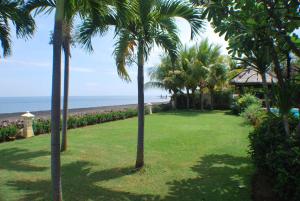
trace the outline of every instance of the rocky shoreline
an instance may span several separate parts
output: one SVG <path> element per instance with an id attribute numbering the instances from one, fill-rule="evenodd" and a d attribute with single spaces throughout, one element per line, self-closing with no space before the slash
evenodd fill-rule
<path id="1" fill-rule="evenodd" d="M 101 113 L 113 111 L 118 111 L 128 109 L 133 109 L 137 108 L 137 104 L 128 104 L 126 105 L 104 106 L 96 107 L 83 108 L 69 109 L 69 115 L 87 114 L 94 113 Z M 0 121 L 13 121 L 22 120 L 21 115 L 25 113 L 26 112 L 19 112 L 17 113 L 10 113 L 0 114 Z M 46 111 L 40 111 L 30 112 L 35 115 L 35 118 L 46 118 L 44 119 L 50 118 L 51 112 L 50 110 Z M 156 105 L 165 104 L 169 102 L 158 102 L 157 103 L 153 103 L 151 104 Z"/>

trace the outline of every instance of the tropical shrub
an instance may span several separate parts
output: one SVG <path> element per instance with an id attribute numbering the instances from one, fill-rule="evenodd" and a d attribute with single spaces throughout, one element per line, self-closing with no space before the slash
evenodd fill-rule
<path id="1" fill-rule="evenodd" d="M 253 132 L 249 134 L 250 144 L 250 153 L 254 163 L 260 172 L 262 172 L 267 175 L 273 180 L 274 189 L 280 199 L 284 201 L 293 201 L 300 200 L 300 142 L 296 135 L 292 134 L 288 137 L 285 133 L 283 123 L 281 118 L 271 114 L 268 115 L 258 127 L 255 128 Z M 291 131 L 294 132 L 298 121 L 295 117 L 292 116 L 288 119 L 291 126 Z"/>
<path id="2" fill-rule="evenodd" d="M 139 112 L 135 109 L 128 109 L 120 111 L 112 111 L 104 113 L 98 113 L 82 114 L 69 116 L 67 128 L 72 129 L 82 127 L 89 125 L 93 125 L 106 122 L 120 120 L 137 116 Z M 0 125 L 0 142 L 5 141 L 10 137 L 15 137 L 20 129 L 23 128 L 23 122 L 18 121 L 16 122 L 5 122 L 5 126 Z M 45 134 L 51 132 L 51 123 L 49 119 L 35 119 L 33 122 L 33 130 L 35 135 Z M 160 105 L 153 105 L 153 113 L 157 112 L 166 111 L 170 109 L 169 104 L 164 104 Z M 148 114 L 149 110 L 146 108 L 144 113 Z"/>
<path id="3" fill-rule="evenodd" d="M 239 114 L 245 110 L 248 107 L 253 104 L 260 105 L 262 105 L 261 101 L 255 96 L 251 94 L 246 94 L 238 98 L 234 98 L 231 106 L 231 110 L 233 114 Z"/>
<path id="4" fill-rule="evenodd" d="M 152 109 L 153 114 L 154 113 L 161 112 L 165 112 L 171 110 L 171 105 L 169 104 L 162 104 L 158 105 L 154 105 Z M 147 108 L 145 111 L 149 112 L 148 111 Z"/>
<path id="5" fill-rule="evenodd" d="M 46 119 L 37 119 L 33 121 L 33 131 L 35 135 L 41 135 L 39 134 L 49 133 L 51 128 L 51 124 L 50 120 Z"/>
<path id="6" fill-rule="evenodd" d="M 215 91 L 214 94 L 214 109 L 221 110 L 223 110 L 230 109 L 231 103 L 232 105 L 232 95 L 231 91 Z M 195 92 L 194 97 L 190 94 L 190 107 L 194 109 L 202 109 L 201 108 L 201 101 L 200 94 Z M 186 94 L 182 94 L 177 96 L 177 109 L 186 109 L 187 101 L 187 95 Z M 204 101 L 204 105 L 205 109 L 210 109 L 210 102 L 207 102 L 205 99 Z"/>
<path id="7" fill-rule="evenodd" d="M 223 91 L 215 91 L 213 97 L 214 95 L 214 109 L 219 109 L 221 110 L 226 109 L 224 110 L 230 109 L 230 105 L 232 105 L 233 100 L 232 96 L 232 92 L 227 90 Z"/>
<path id="8" fill-rule="evenodd" d="M 5 141 L 9 139 L 11 137 L 16 137 L 18 130 L 17 126 L 13 125 L 7 125 L 9 126 L 1 127 L 0 128 L 0 141 Z"/>
<path id="9" fill-rule="evenodd" d="M 244 118 L 246 122 L 254 126 L 258 126 L 263 120 L 263 116 L 264 117 L 266 116 L 266 112 L 262 107 L 260 104 L 250 104 L 241 114 L 241 116 Z"/>

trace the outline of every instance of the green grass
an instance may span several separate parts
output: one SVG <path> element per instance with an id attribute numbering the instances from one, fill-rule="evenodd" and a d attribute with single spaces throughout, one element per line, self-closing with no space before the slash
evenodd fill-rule
<path id="1" fill-rule="evenodd" d="M 222 112 L 201 113 L 197 112 L 172 112 L 151 115 L 146 117 L 145 138 L 145 157 L 146 167 L 137 173 L 133 167 L 135 162 L 137 122 L 136 118 L 102 124 L 69 131 L 69 150 L 62 154 L 62 174 L 63 196 L 65 201 L 181 201 L 250 201 L 250 179 L 253 169 L 247 153 L 248 143 L 247 137 L 250 127 L 243 124 L 243 120 L 239 117 L 227 115 Z M 7 143 L 0 144 L 0 201 L 11 201 L 22 200 L 26 201 L 41 200 L 49 201 L 51 188 L 50 173 L 50 135 L 43 135 L 34 138 Z"/>

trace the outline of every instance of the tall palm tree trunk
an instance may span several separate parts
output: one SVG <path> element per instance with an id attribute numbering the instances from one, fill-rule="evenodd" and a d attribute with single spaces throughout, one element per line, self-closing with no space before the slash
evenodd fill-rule
<path id="1" fill-rule="evenodd" d="M 64 12 L 64 0 L 56 0 L 57 4 L 55 18 L 54 34 L 53 49 L 53 69 L 52 86 L 51 121 L 51 169 L 52 191 L 52 197 L 53 201 L 62 201 L 61 173 L 60 154 L 60 113 L 61 79 L 61 57 L 62 35 L 62 28 Z"/>
<path id="2" fill-rule="evenodd" d="M 137 147 L 136 168 L 140 168 L 144 166 L 144 48 L 142 42 L 139 42 L 138 55 L 138 138 Z"/>
<path id="3" fill-rule="evenodd" d="M 186 88 L 187 94 L 187 106 L 186 104 L 187 109 L 190 109 L 190 97 L 189 90 L 190 89 Z"/>
<path id="4" fill-rule="evenodd" d="M 268 114 L 270 111 L 270 102 L 268 94 L 269 94 L 269 91 L 266 79 L 266 74 L 264 73 L 261 74 L 262 78 L 262 82 L 264 90 L 264 95 L 265 103 L 267 110 Z"/>
<path id="5" fill-rule="evenodd" d="M 70 55 L 70 43 L 69 38 L 66 38 L 65 43 L 64 52 L 65 57 L 64 76 L 64 93 L 63 108 L 63 112 L 62 131 L 62 139 L 61 150 L 62 152 L 67 150 L 67 130 L 68 106 L 69 88 L 69 73 Z"/>

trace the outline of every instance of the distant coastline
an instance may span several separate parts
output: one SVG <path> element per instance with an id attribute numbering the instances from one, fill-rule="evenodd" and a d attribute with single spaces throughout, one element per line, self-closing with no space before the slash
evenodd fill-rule
<path id="1" fill-rule="evenodd" d="M 116 111 L 133 108 L 137 108 L 137 104 L 126 104 L 124 105 L 105 106 L 95 107 L 81 108 L 69 109 L 69 113 L 70 115 L 83 114 L 96 113 L 100 113 L 112 111 Z M 21 115 L 25 112 L 18 112 L 14 113 L 6 113 L 0 114 L 0 121 L 15 121 L 21 119 Z M 38 111 L 30 112 L 35 115 L 35 118 L 50 118 L 51 112 L 50 110 L 47 110 L 43 111 Z M 169 102 L 167 101 L 163 101 L 165 102 L 157 102 L 151 103 L 154 105 L 165 104 Z"/>
<path id="2" fill-rule="evenodd" d="M 48 111 L 51 109 L 51 97 L 0 97 L 0 116 L 6 115 L 10 113 L 23 113 L 27 111 L 33 112 Z M 137 104 L 137 96 L 70 96 L 69 101 L 69 109 L 96 108 L 106 106 L 115 106 L 126 105 Z M 165 96 L 145 96 L 145 103 L 154 102 L 164 102 L 169 101 L 169 98 Z"/>

